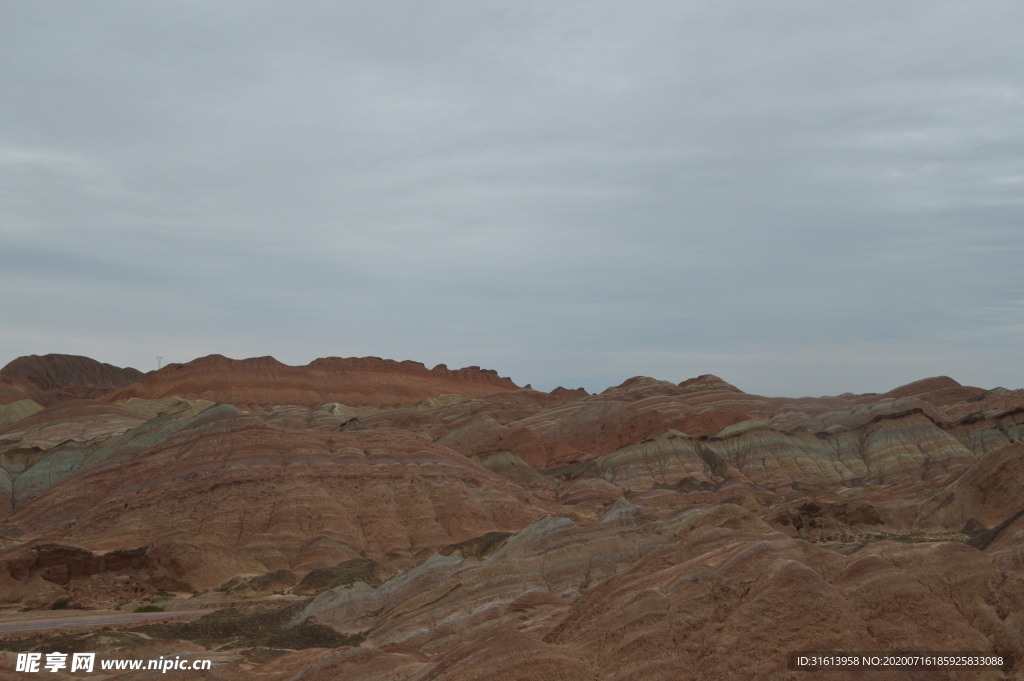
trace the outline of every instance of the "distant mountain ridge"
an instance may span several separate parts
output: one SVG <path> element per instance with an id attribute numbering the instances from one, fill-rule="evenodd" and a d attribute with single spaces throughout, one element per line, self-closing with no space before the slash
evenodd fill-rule
<path id="1" fill-rule="evenodd" d="M 183 364 L 171 364 L 133 384 L 125 386 L 103 397 L 104 401 L 116 403 L 132 398 L 151 399 L 170 397 L 208 400 L 249 409 L 281 405 L 317 406 L 335 401 L 349 406 L 377 408 L 407 406 L 424 399 L 452 393 L 473 397 L 520 389 L 510 378 L 499 376 L 496 371 L 473 366 L 452 370 L 442 364 L 430 369 L 418 362 L 389 360 L 376 357 L 348 358 L 331 357 L 318 359 L 304 366 L 288 366 L 269 356 L 237 360 L 214 354 Z"/>
<path id="2" fill-rule="evenodd" d="M 49 354 L 41 356 L 33 355 L 19 357 L 0 369 L 0 404 L 8 404 L 27 398 L 45 407 L 67 399 L 94 399 L 141 379 L 146 375 L 133 368 L 121 368 L 82 356 L 59 354 Z"/>

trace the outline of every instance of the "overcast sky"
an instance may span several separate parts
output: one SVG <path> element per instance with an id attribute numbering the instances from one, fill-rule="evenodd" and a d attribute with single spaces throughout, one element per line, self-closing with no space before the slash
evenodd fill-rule
<path id="1" fill-rule="evenodd" d="M 712 372 L 753 393 L 796 396 L 884 390 L 939 373 L 972 385 L 1024 387 L 1024 4 L 1017 2 L 844 2 L 486 2 L 31 2 L 0 0 L 0 365 L 22 354 L 72 353 L 145 370 L 215 352 L 238 358 L 270 354 L 293 365 L 324 356 L 379 356 L 458 366 L 481 365 L 546 390 L 560 383 L 597 390 L 639 373 L 672 381 Z"/>

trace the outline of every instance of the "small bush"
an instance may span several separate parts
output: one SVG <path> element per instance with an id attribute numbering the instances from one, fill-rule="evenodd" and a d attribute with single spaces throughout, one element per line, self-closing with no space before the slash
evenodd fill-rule
<path id="1" fill-rule="evenodd" d="M 164 607 L 153 605 L 145 605 L 137 608 L 132 612 L 137 613 L 142 613 L 163 612 L 165 611 Z"/>
<path id="2" fill-rule="evenodd" d="M 67 609 L 69 605 L 73 599 L 70 597 L 64 597 L 56 600 L 52 607 L 53 610 L 58 610 Z"/>

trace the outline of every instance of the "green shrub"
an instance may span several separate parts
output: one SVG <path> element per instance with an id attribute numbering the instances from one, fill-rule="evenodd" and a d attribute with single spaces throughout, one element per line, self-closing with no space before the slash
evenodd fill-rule
<path id="1" fill-rule="evenodd" d="M 164 607 L 153 605 L 145 605 L 137 608 L 132 612 L 137 613 L 142 613 L 163 612 L 165 611 Z"/>
<path id="2" fill-rule="evenodd" d="M 70 597 L 64 597 L 56 600 L 52 607 L 53 610 L 58 610 L 67 609 L 69 605 L 73 599 Z"/>

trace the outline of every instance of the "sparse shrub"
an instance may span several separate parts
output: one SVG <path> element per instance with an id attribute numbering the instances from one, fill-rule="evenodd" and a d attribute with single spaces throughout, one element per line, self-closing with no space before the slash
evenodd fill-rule
<path id="1" fill-rule="evenodd" d="M 70 597 L 64 597 L 56 600 L 52 607 L 53 610 L 58 610 L 67 609 L 69 605 L 73 599 Z"/>
<path id="2" fill-rule="evenodd" d="M 153 605 L 144 605 L 137 608 L 132 612 L 137 613 L 142 613 L 163 612 L 165 611 L 164 607 Z"/>

